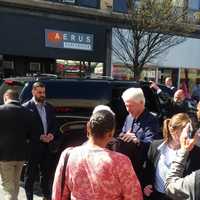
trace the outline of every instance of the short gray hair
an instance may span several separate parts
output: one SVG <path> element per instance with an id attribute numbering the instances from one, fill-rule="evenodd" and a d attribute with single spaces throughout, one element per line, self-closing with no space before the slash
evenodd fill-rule
<path id="1" fill-rule="evenodd" d="M 98 111 L 105 110 L 109 111 L 114 117 L 115 115 L 115 114 L 109 106 L 105 105 L 97 105 L 94 109 L 92 113 L 93 114 Z"/>
<path id="2" fill-rule="evenodd" d="M 129 88 L 123 92 L 122 97 L 123 101 L 130 101 L 128 100 L 139 102 L 139 101 L 143 101 L 144 105 L 145 103 L 145 99 L 144 94 L 141 88 Z"/>
<path id="3" fill-rule="evenodd" d="M 6 96 L 11 100 L 19 100 L 19 96 L 18 92 L 14 89 L 10 89 L 6 90 L 6 92 L 4 94 L 4 96 Z"/>

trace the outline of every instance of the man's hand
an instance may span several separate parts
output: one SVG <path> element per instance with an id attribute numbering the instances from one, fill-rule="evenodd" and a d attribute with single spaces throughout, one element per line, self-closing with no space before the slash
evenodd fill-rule
<path id="1" fill-rule="evenodd" d="M 53 134 L 51 133 L 47 133 L 49 134 L 43 134 L 40 136 L 40 140 L 45 143 L 47 143 L 51 142 L 54 138 Z"/>
<path id="2" fill-rule="evenodd" d="M 156 83 L 152 81 L 149 83 L 151 83 L 150 88 L 152 88 L 156 90 L 157 91 L 160 89 Z"/>
<path id="3" fill-rule="evenodd" d="M 193 138 L 189 138 L 188 135 L 190 127 L 190 124 L 188 123 L 183 130 L 180 137 L 180 141 L 181 149 L 188 151 L 191 151 L 194 146 L 198 141 L 200 136 L 200 130 L 197 130 L 197 131 L 194 136 Z"/>
<path id="4" fill-rule="evenodd" d="M 148 185 L 146 186 L 145 186 L 143 191 L 145 195 L 145 196 L 149 197 L 153 191 L 153 186 L 152 185 Z"/>
<path id="5" fill-rule="evenodd" d="M 45 143 L 48 143 L 48 138 L 46 134 L 42 134 L 40 137 L 40 140 Z"/>
<path id="6" fill-rule="evenodd" d="M 132 143 L 139 144 L 140 142 L 140 141 L 136 136 L 135 134 L 130 131 L 132 130 L 130 130 L 126 133 L 122 133 L 119 135 L 120 139 L 124 141 L 129 143 L 130 142 L 134 142 Z"/>
<path id="7" fill-rule="evenodd" d="M 47 136 L 50 143 L 54 138 L 54 135 L 52 133 L 48 133 Z"/>

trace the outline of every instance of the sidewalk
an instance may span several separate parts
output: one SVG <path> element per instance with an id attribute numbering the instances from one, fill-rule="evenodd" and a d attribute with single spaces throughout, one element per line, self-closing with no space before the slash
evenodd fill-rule
<path id="1" fill-rule="evenodd" d="M 20 184 L 20 186 L 21 184 L 20 189 L 18 197 L 19 200 L 26 200 L 26 198 L 25 191 L 23 186 L 23 182 Z M 35 192 L 34 196 L 34 200 L 42 200 L 42 198 L 40 194 L 39 189 L 37 189 L 38 188 L 40 187 L 36 185 L 36 191 Z M 4 198 L 2 193 L 0 189 L 0 200 L 3 200 Z"/>

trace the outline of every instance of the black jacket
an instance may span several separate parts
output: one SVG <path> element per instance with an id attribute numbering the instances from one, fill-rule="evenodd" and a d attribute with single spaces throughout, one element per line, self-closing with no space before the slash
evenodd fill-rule
<path id="1" fill-rule="evenodd" d="M 41 141 L 40 138 L 41 135 L 44 134 L 44 130 L 41 118 L 39 114 L 36 106 L 33 100 L 34 99 L 32 99 L 27 102 L 23 104 L 23 106 L 29 109 L 33 114 L 34 118 L 35 130 L 35 134 L 30 138 L 31 150 L 32 153 L 39 153 L 47 149 L 47 148 L 52 142 L 48 144 Z M 54 135 L 54 139 L 56 136 L 56 130 L 55 115 L 53 107 L 50 104 L 46 103 L 45 104 L 45 108 L 47 120 L 47 133 L 51 133 Z"/>
<path id="2" fill-rule="evenodd" d="M 168 118 L 168 117 L 172 117 L 174 114 L 181 113 L 187 113 L 193 120 L 197 120 L 196 115 L 196 110 L 195 105 L 192 104 L 189 100 L 185 99 L 184 101 L 180 102 L 175 102 L 174 99 L 167 94 L 161 91 L 158 95 L 159 98 L 161 103 L 163 115 Z"/>
<path id="3" fill-rule="evenodd" d="M 3 161 L 23 161 L 27 159 L 28 153 L 27 154 L 28 148 L 28 140 L 34 133 L 34 128 L 32 123 L 33 117 L 31 112 L 27 109 L 21 106 L 18 102 L 12 101 L 12 102 L 0 106 L 0 160 Z"/>
<path id="4" fill-rule="evenodd" d="M 164 141 L 162 140 L 156 140 L 151 143 L 148 153 L 148 156 L 147 163 L 145 171 L 146 176 L 145 177 L 145 185 L 150 185 L 148 184 L 154 185 L 156 169 L 160 156 L 160 151 L 157 149 L 159 145 Z M 187 161 L 184 172 L 184 176 L 185 176 L 196 170 L 200 169 L 199 154 L 200 156 L 200 147 L 196 146 L 195 146 L 190 153 L 187 159 Z"/>

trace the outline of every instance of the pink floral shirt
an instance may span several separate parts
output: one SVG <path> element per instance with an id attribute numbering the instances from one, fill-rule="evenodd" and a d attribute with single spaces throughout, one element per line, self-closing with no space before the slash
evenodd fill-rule
<path id="1" fill-rule="evenodd" d="M 64 163 L 64 158 L 66 153 L 70 149 L 66 149 L 62 154 L 56 170 L 53 186 L 52 200 L 66 200 L 70 197 L 73 200 L 142 200 L 143 198 L 141 187 L 133 168 L 131 162 L 128 157 L 119 153 L 111 151 L 107 149 L 98 147 L 92 147 L 88 144 L 86 144 L 81 146 L 73 148 L 73 149 L 70 153 L 65 173 L 65 186 L 63 191 L 63 195 L 61 198 L 61 187 L 62 171 Z"/>

